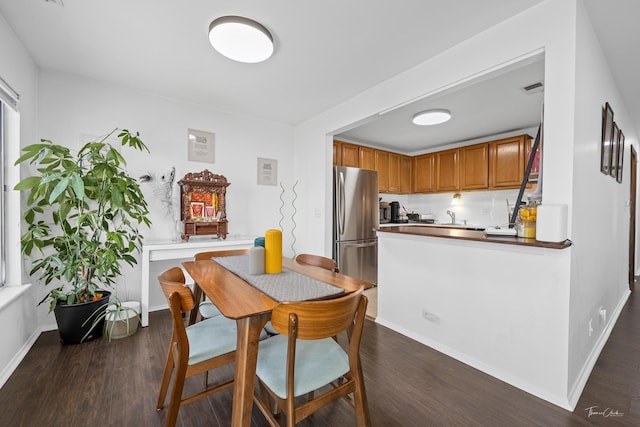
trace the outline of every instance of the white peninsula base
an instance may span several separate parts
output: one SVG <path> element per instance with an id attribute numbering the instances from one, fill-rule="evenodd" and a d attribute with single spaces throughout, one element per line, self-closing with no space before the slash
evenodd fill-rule
<path id="1" fill-rule="evenodd" d="M 569 409 L 567 379 L 571 247 L 563 249 L 554 249 L 380 232 L 379 239 L 378 323 L 388 327 L 497 378 L 557 405 Z"/>

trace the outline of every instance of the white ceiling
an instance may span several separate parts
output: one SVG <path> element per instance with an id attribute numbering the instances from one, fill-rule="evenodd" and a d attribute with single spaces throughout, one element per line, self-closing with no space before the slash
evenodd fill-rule
<path id="1" fill-rule="evenodd" d="M 237 114 L 293 125 L 298 124 L 414 66 L 483 30 L 542 1 L 538 0 L 405 0 L 398 2 L 383 0 L 335 0 L 313 1 L 279 0 L 199 0 L 177 1 L 140 0 L 0 0 L 0 12 L 22 41 L 40 68 L 74 74 Z M 640 2 L 633 0 L 584 0 L 607 53 L 631 114 L 640 123 L 640 83 L 633 75 L 639 65 L 636 46 L 640 45 L 640 32 L 633 30 L 640 13 Z M 210 45 L 207 38 L 208 25 L 215 18 L 229 14 L 245 16 L 259 21 L 272 32 L 276 45 L 274 57 L 258 65 L 236 63 L 220 56 Z M 487 100 L 466 94 L 470 87 L 449 95 L 464 98 L 470 110 L 480 111 Z M 499 133 L 505 130 L 502 125 L 480 129 L 475 135 Z M 411 151 L 417 148 L 414 142 L 395 146 L 400 151 Z M 452 134 L 440 136 L 437 140 L 462 138 Z M 393 146 L 386 137 L 375 144 Z M 487 90 L 497 93 L 499 89 L 486 82 Z M 454 113 L 454 118 L 460 121 L 462 114 Z M 402 130 L 394 127 L 396 135 Z"/>

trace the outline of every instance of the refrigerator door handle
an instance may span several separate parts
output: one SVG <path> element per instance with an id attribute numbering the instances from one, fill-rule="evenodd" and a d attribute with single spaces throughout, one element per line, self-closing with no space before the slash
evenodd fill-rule
<path id="1" fill-rule="evenodd" d="M 357 247 L 357 248 L 374 246 L 377 245 L 377 240 L 372 241 L 363 243 L 343 243 L 345 247 Z"/>
<path id="2" fill-rule="evenodd" d="M 344 175 L 342 171 L 339 172 L 338 193 L 338 199 L 337 197 L 338 204 L 337 208 L 338 212 L 337 211 L 338 219 L 338 235 L 342 235 L 344 233 L 345 211 L 344 177 Z"/>

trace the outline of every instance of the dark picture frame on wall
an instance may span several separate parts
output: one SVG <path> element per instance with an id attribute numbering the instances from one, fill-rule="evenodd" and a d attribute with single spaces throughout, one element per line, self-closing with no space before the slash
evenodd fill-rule
<path id="1" fill-rule="evenodd" d="M 622 183 L 623 162 L 624 156 L 624 147 L 625 137 L 621 129 L 618 132 L 618 136 L 617 140 L 618 142 L 617 165 L 616 181 L 619 183 Z"/>
<path id="2" fill-rule="evenodd" d="M 610 175 L 611 171 L 612 155 L 613 123 L 613 110 L 607 101 L 603 109 L 602 125 L 601 146 L 601 164 L 600 171 L 606 175 Z"/>
<path id="3" fill-rule="evenodd" d="M 615 178 L 617 177 L 618 161 L 618 153 L 619 147 L 618 143 L 619 143 L 618 139 L 620 130 L 616 122 L 614 122 L 612 130 L 611 147 L 611 161 L 609 171 L 609 175 Z"/>

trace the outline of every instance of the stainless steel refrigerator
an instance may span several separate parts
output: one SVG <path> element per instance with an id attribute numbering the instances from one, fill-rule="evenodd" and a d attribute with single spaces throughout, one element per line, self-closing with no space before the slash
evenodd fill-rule
<path id="1" fill-rule="evenodd" d="M 334 166 L 333 229 L 333 257 L 341 273 L 373 283 L 377 283 L 377 264 L 378 248 L 377 231 L 379 223 L 378 175 L 377 171 L 341 166 Z"/>

